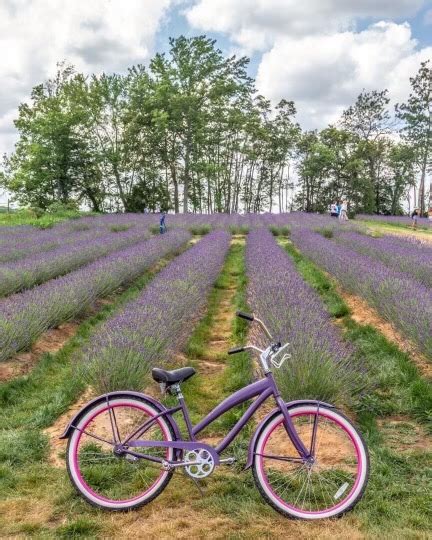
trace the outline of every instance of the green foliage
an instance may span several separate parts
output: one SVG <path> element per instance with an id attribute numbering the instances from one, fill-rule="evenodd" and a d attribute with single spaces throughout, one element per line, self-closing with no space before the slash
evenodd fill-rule
<path id="1" fill-rule="evenodd" d="M 418 197 L 418 206 L 422 216 L 425 211 L 425 181 L 427 172 L 432 166 L 432 67 L 429 60 L 421 63 L 420 69 L 415 77 L 410 78 L 410 81 L 412 90 L 406 103 L 396 105 L 396 113 L 398 118 L 404 122 L 402 129 L 402 135 L 409 145 L 418 169 L 421 175 Z M 429 197 L 431 208 L 432 206 L 432 193 Z"/>
<path id="2" fill-rule="evenodd" d="M 249 227 L 245 225 L 235 226 L 237 225 L 230 225 L 229 228 L 230 233 L 233 235 L 247 235 L 249 232 Z"/>
<path id="3" fill-rule="evenodd" d="M 208 234 L 211 230 L 211 226 L 209 225 L 203 224 L 205 225 L 195 225 L 191 227 L 189 227 L 189 231 L 194 235 L 204 235 Z"/>
<path id="4" fill-rule="evenodd" d="M 225 57 L 214 41 L 206 36 L 190 37 L 181 36 L 170 40 L 168 53 L 154 55 L 147 68 L 141 65 L 131 67 L 126 74 L 106 74 L 86 76 L 68 65 L 59 64 L 55 77 L 32 88 L 30 103 L 21 104 L 15 124 L 20 135 L 14 154 L 5 158 L 0 175 L 0 187 L 6 188 L 20 204 L 46 210 L 52 205 L 87 204 L 95 211 L 154 211 L 235 212 L 286 211 L 296 208 L 312 212 L 326 212 L 333 201 L 348 198 L 350 215 L 361 212 L 399 213 L 408 191 L 415 181 L 415 171 L 421 171 L 419 200 L 423 214 L 426 175 L 431 165 L 431 67 L 424 61 L 417 76 L 411 79 L 412 91 L 407 103 L 398 106 L 397 114 L 402 123 L 403 143 L 394 143 L 387 90 L 362 92 L 337 123 L 320 131 L 302 132 L 295 120 L 296 108 L 294 102 L 282 99 L 273 110 L 270 101 L 255 92 L 254 82 L 247 74 L 249 58 Z M 298 167 L 299 178 L 297 187 L 289 175 L 295 162 Z"/>
<path id="5" fill-rule="evenodd" d="M 125 224 L 119 224 L 117 225 L 113 225 L 109 228 L 111 232 L 123 232 L 129 230 L 131 227 L 131 225 Z"/>
<path id="6" fill-rule="evenodd" d="M 328 226 L 324 227 L 323 227 L 315 229 L 314 230 L 319 233 L 326 238 L 330 239 L 334 237 L 334 227 Z"/>
<path id="7" fill-rule="evenodd" d="M 363 392 L 354 404 L 356 410 L 364 419 L 380 415 L 401 414 L 411 414 L 425 424 L 428 430 L 432 433 L 432 385 L 422 377 L 408 355 L 399 350 L 397 346 L 389 342 L 379 331 L 372 327 L 358 324 L 350 318 L 348 308 L 335 289 L 334 283 L 319 269 L 312 262 L 307 259 L 291 244 L 287 244 L 285 248 L 292 256 L 300 273 L 307 282 L 318 291 L 330 313 L 334 316 L 342 319 L 346 339 L 354 345 L 357 356 L 367 367 L 367 392 Z"/>
<path id="8" fill-rule="evenodd" d="M 289 226 L 275 226 L 273 225 L 269 227 L 270 230 L 274 236 L 283 236 L 287 237 L 290 236 L 291 231 Z"/>

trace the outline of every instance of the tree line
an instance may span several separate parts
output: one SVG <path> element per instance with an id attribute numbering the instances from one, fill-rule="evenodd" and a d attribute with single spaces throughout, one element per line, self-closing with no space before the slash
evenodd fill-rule
<path id="1" fill-rule="evenodd" d="M 20 136 L 13 153 L 5 157 L 0 175 L 0 185 L 9 191 L 20 204 L 45 209 L 54 203 L 88 205 L 95 211 L 105 211 L 246 212 L 301 210 L 316 212 L 326 210 L 331 201 L 347 197 L 354 212 L 393 214 L 400 213 L 411 189 L 418 184 L 417 199 L 421 212 L 425 211 L 428 175 L 432 167 L 432 68 L 430 62 L 423 62 L 416 76 L 410 79 L 411 92 L 406 102 L 396 105 L 394 112 L 390 110 L 387 90 L 363 91 L 337 122 L 320 131 L 303 131 L 295 119 L 296 111 L 294 102 L 283 98 L 275 108 L 263 95 L 257 95 L 253 79 L 247 75 L 249 58 L 225 57 L 214 41 L 204 36 L 189 38 L 181 37 L 171 40 L 168 54 L 156 54 L 147 67 L 139 65 L 130 68 L 126 74 L 108 74 L 85 76 L 67 64 L 61 64 L 55 77 L 33 88 L 30 103 L 21 103 L 15 124 Z"/>

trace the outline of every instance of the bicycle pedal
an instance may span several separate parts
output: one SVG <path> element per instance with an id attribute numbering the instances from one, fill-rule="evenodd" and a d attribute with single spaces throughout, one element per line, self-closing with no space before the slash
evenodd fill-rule
<path id="1" fill-rule="evenodd" d="M 234 457 L 230 457 L 228 458 L 220 459 L 219 464 L 224 465 L 228 465 L 230 466 L 236 463 L 237 459 Z"/>

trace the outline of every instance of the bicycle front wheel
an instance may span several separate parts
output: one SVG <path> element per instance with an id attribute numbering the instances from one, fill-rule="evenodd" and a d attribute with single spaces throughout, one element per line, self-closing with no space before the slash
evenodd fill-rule
<path id="1" fill-rule="evenodd" d="M 69 475 L 72 482 L 79 493 L 83 497 L 92 505 L 109 510 L 126 510 L 140 507 L 157 497 L 166 486 L 171 478 L 173 472 L 163 470 L 160 463 L 127 454 L 119 455 L 115 452 L 116 442 L 122 441 L 137 431 L 139 427 L 158 415 L 158 411 L 148 402 L 137 397 L 121 396 L 97 403 L 82 416 L 69 439 L 66 456 Z M 163 417 L 159 417 L 141 436 L 135 436 L 134 440 L 174 441 L 175 437 L 171 426 Z M 134 447 L 132 451 L 171 461 L 174 453 L 173 448 L 150 447 L 144 448 Z"/>
<path id="2" fill-rule="evenodd" d="M 345 416 L 334 409 L 320 406 L 318 411 L 316 405 L 298 405 L 289 410 L 292 419 L 298 434 L 307 449 L 311 449 L 314 460 L 307 463 L 300 459 L 284 427 L 282 413 L 276 413 L 263 428 L 256 443 L 253 468 L 254 478 L 260 492 L 266 501 L 279 512 L 290 517 L 312 520 L 338 516 L 353 508 L 361 498 L 367 485 L 369 470 L 369 459 L 366 445 L 361 435 Z"/>

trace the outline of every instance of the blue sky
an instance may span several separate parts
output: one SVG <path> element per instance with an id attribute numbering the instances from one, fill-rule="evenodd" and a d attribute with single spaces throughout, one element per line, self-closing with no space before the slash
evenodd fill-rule
<path id="1" fill-rule="evenodd" d="M 416 73 L 421 61 L 432 59 L 432 0 L 311 0 L 301 2 L 294 0 L 152 0 L 0 0 L 0 154 L 12 152 L 17 136 L 13 123 L 19 104 L 29 98 L 32 87 L 53 75 L 58 61 L 67 60 L 83 73 L 124 72 L 136 62 L 146 64 L 156 51 L 168 51 L 168 36 L 205 34 L 216 39 L 220 48 L 227 54 L 247 55 L 251 58 L 250 75 L 256 78 L 257 90 L 275 103 L 282 98 L 292 99 L 296 102 L 299 121 L 304 128 L 321 128 L 337 119 L 363 89 L 388 89 L 393 104 L 405 100 L 409 93 L 409 77 Z"/>

